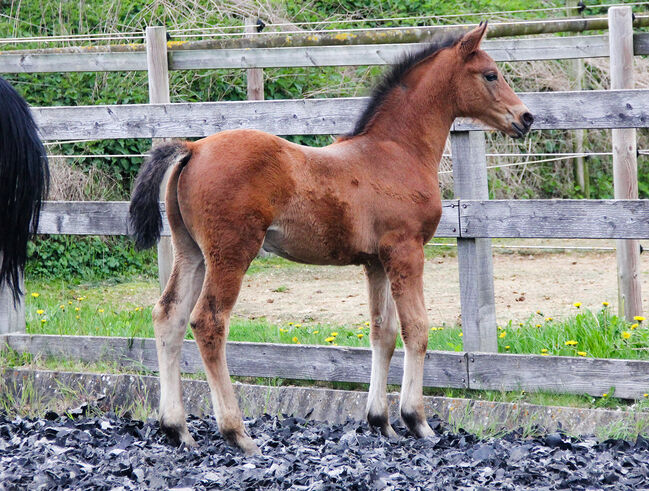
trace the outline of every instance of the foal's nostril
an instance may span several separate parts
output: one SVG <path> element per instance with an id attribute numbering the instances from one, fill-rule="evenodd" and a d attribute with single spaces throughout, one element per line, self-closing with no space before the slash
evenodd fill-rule
<path id="1" fill-rule="evenodd" d="M 526 112 L 522 114 L 521 119 L 524 125 L 528 128 L 533 124 L 534 120 L 533 116 L 530 112 Z"/>

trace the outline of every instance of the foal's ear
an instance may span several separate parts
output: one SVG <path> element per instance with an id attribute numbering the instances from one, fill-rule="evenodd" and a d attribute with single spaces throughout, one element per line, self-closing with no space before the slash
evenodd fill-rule
<path id="1" fill-rule="evenodd" d="M 466 59 L 473 53 L 479 49 L 481 41 L 486 36 L 487 21 L 483 21 L 475 28 L 462 37 L 459 44 L 459 50 L 461 55 Z"/>

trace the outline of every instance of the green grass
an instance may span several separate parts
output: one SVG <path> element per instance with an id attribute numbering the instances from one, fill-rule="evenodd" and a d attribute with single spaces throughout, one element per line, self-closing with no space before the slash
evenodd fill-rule
<path id="1" fill-rule="evenodd" d="M 157 295 L 150 282 L 136 281 L 124 283 L 105 282 L 82 285 L 73 285 L 62 282 L 28 282 L 26 310 L 27 332 L 34 334 L 80 335 L 136 337 L 154 337 L 150 306 L 145 306 L 146 296 L 140 293 L 143 289 Z M 540 312 L 519 324 L 509 323 L 498 328 L 498 340 L 499 352 L 506 353 L 634 359 L 649 359 L 649 331 L 641 322 L 629 324 L 612 313 L 608 307 L 603 306 L 598 312 L 575 307 L 573 316 L 559 320 L 546 317 Z M 233 341 L 297 344 L 331 345 L 369 347 L 369 326 L 367 322 L 338 325 L 309 322 L 288 322 L 276 325 L 263 318 L 252 320 L 234 316 L 231 323 L 229 339 Z M 430 328 L 428 348 L 432 350 L 463 351 L 461 327 L 454 326 L 435 326 Z M 192 340 L 192 331 L 188 329 L 187 338 Z M 397 347 L 402 347 L 401 339 L 397 338 Z M 275 258 L 263 267 L 276 263 Z"/>

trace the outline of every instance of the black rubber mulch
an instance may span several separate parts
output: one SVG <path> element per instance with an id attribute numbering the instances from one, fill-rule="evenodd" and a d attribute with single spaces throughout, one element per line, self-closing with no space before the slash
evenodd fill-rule
<path id="1" fill-rule="evenodd" d="M 527 439 L 514 432 L 502 438 L 482 440 L 464 432 L 452 433 L 437 420 L 429 421 L 439 436 L 420 441 L 406 435 L 402 428 L 396 427 L 403 437 L 396 441 L 389 441 L 368 429 L 367 424 L 355 422 L 334 425 L 295 418 L 278 419 L 267 416 L 246 422 L 249 429 L 265 456 L 247 458 L 225 444 L 218 433 L 214 419 L 189 418 L 190 430 L 198 442 L 198 449 L 170 446 L 154 420 L 144 422 L 107 415 L 98 418 L 61 416 L 49 412 L 44 419 L 9 418 L 0 413 L 0 489 L 140 489 L 164 489 L 178 487 L 201 489 L 440 489 L 525 489 L 636 489 L 649 487 L 649 441 L 640 437 L 637 441 L 611 440 L 599 443 L 592 438 L 574 439 L 559 433 Z"/>

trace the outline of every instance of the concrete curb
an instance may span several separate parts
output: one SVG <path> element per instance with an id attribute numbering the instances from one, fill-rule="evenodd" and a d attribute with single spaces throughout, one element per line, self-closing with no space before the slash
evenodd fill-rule
<path id="1" fill-rule="evenodd" d="M 469 430 L 478 429 L 506 430 L 537 425 L 551 432 L 561 426 L 567 433 L 579 435 L 594 434 L 605 428 L 630 428 L 641 432 L 649 430 L 649 412 L 575 408 L 438 397 L 425 397 L 427 415 L 438 415 L 442 420 Z M 61 411 L 85 401 L 96 401 L 101 410 L 126 409 L 139 406 L 152 410 L 157 407 L 159 395 L 158 378 L 153 376 L 76 373 L 7 368 L 0 370 L 5 389 L 17 396 L 29 385 L 47 407 Z M 366 392 L 362 392 L 303 387 L 272 387 L 235 383 L 235 390 L 245 417 L 256 417 L 263 414 L 296 416 L 333 423 L 343 422 L 348 419 L 363 420 L 365 415 Z M 208 384 L 203 381 L 183 380 L 185 404 L 188 412 L 200 416 L 212 413 Z M 391 417 L 398 418 L 398 394 L 389 394 Z"/>

